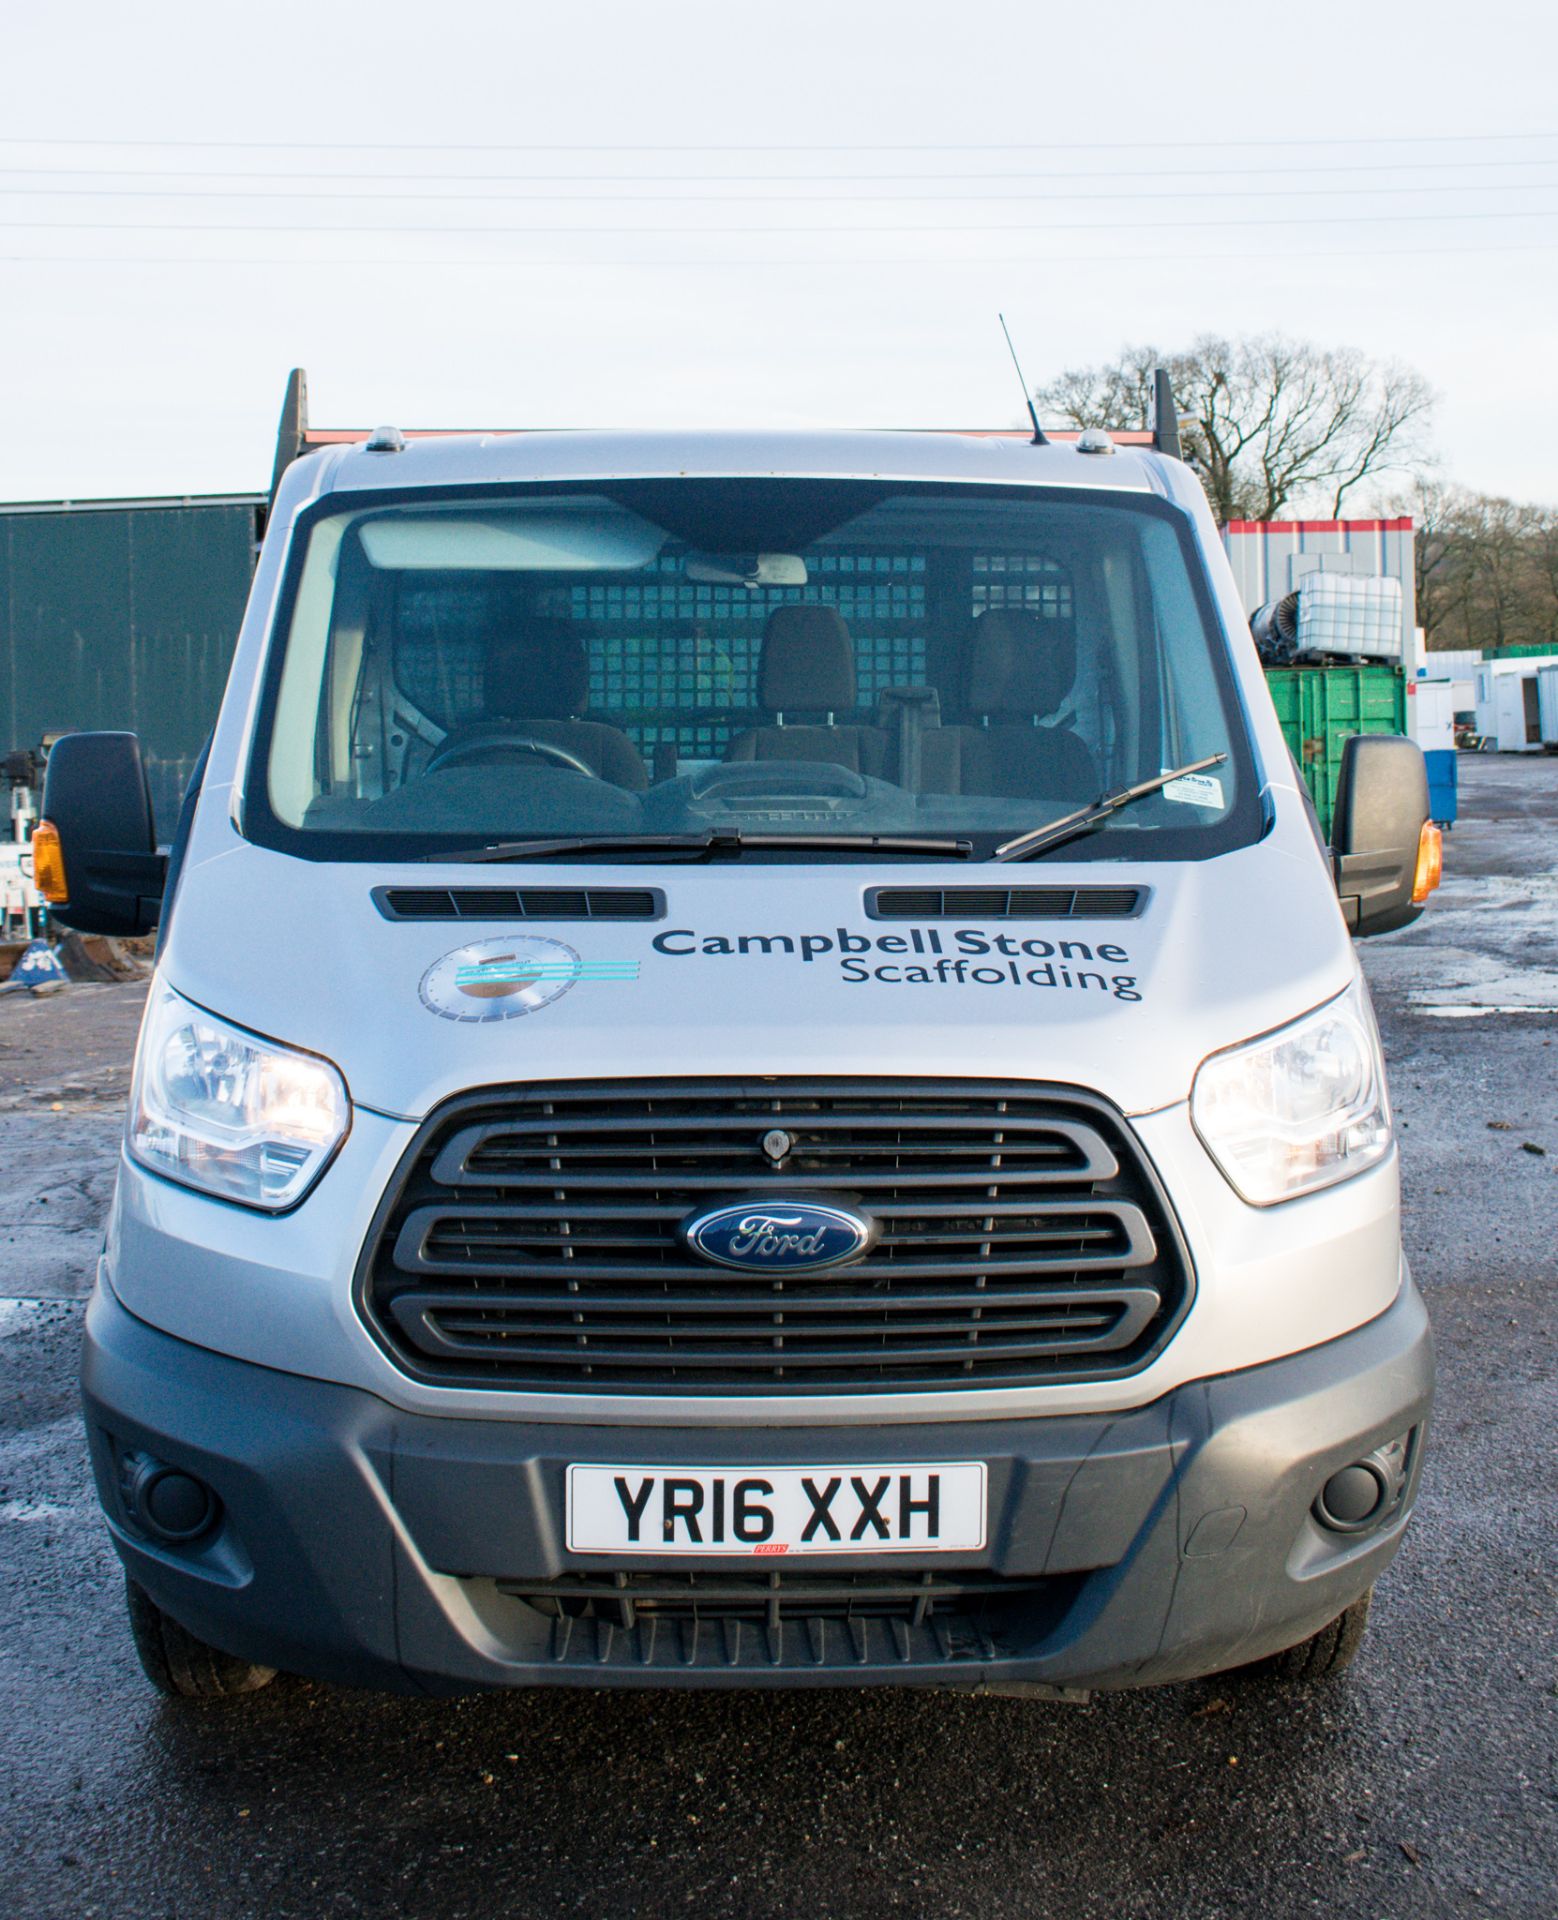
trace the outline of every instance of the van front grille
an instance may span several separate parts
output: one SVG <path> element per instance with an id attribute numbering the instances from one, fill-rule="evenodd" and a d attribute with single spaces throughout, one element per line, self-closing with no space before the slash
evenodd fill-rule
<path id="1" fill-rule="evenodd" d="M 1012 1386 L 1132 1372 L 1161 1348 L 1189 1301 L 1190 1270 L 1165 1200 L 1123 1121 L 1100 1100 L 1008 1084 L 776 1080 L 552 1085 L 461 1099 L 428 1124 L 384 1206 L 364 1257 L 360 1297 L 369 1321 L 404 1370 L 435 1383 L 597 1394 L 797 1394 Z M 880 1231 L 862 1258 L 827 1271 L 753 1274 L 707 1263 L 685 1247 L 677 1228 L 694 1209 L 722 1200 L 780 1203 L 785 1196 L 829 1198 L 867 1211 Z M 770 1151 L 777 1135 L 790 1143 L 776 1163 Z"/>

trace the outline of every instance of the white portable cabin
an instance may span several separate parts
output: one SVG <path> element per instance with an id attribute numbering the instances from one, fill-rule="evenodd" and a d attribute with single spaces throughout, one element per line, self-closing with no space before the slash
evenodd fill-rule
<path id="1" fill-rule="evenodd" d="M 1429 677 L 1456 680 L 1470 680 L 1476 668 L 1483 663 L 1484 650 L 1480 648 L 1434 649 L 1420 646 L 1420 667 Z"/>
<path id="2" fill-rule="evenodd" d="M 1541 742 L 1544 749 L 1558 751 L 1558 664 L 1540 668 L 1537 675 L 1538 687 L 1538 702 Z"/>
<path id="3" fill-rule="evenodd" d="M 1453 751 L 1454 745 L 1455 682 L 1423 678 L 1406 682 L 1406 731 L 1424 752 Z"/>
<path id="4" fill-rule="evenodd" d="M 1540 752 L 1543 745 L 1539 706 L 1538 676 L 1542 668 L 1558 664 L 1558 654 L 1486 661 L 1475 671 L 1477 732 L 1492 739 L 1500 752 Z"/>
<path id="5" fill-rule="evenodd" d="M 1445 683 L 1451 688 L 1452 704 L 1452 712 L 1456 714 L 1475 714 L 1476 686 L 1474 677 L 1469 675 L 1464 677 L 1457 677 Z"/>
<path id="6" fill-rule="evenodd" d="M 1474 714 L 1476 703 L 1476 671 L 1483 663 L 1483 650 L 1479 648 L 1427 650 L 1420 633 L 1417 654 L 1417 677 L 1445 681 L 1451 685 L 1453 695 L 1452 712 Z"/>

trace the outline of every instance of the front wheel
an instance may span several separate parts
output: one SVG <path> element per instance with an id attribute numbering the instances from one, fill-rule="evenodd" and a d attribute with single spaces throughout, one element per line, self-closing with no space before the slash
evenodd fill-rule
<path id="1" fill-rule="evenodd" d="M 1239 1676 L 1272 1680 L 1285 1684 L 1310 1684 L 1326 1681 L 1348 1668 L 1358 1651 L 1367 1626 L 1373 1587 L 1316 1633 L 1300 1643 L 1236 1671 Z"/>
<path id="2" fill-rule="evenodd" d="M 211 1700 L 254 1692 L 275 1678 L 275 1669 L 237 1658 L 203 1642 L 163 1611 L 139 1585 L 126 1579 L 126 1602 L 130 1629 L 142 1668 L 154 1687 L 169 1697 Z"/>

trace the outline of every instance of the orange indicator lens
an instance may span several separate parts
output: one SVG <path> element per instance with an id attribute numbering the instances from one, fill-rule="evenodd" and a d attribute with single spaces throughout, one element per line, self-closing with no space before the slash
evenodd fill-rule
<path id="1" fill-rule="evenodd" d="M 1441 829 L 1429 821 L 1421 830 L 1412 895 L 1412 905 L 1423 905 L 1428 896 L 1442 882 L 1443 840 Z"/>
<path id="2" fill-rule="evenodd" d="M 69 903 L 62 847 L 57 828 L 47 820 L 41 820 L 35 828 L 31 842 L 34 882 L 51 907 Z"/>

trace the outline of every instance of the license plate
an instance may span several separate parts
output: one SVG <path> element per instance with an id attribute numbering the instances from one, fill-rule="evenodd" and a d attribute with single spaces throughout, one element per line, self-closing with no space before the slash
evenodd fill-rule
<path id="1" fill-rule="evenodd" d="M 567 1547 L 576 1553 L 764 1556 L 898 1552 L 968 1552 L 983 1549 L 986 1537 L 986 1470 L 984 1462 L 906 1465 L 654 1468 L 573 1464 L 567 1469 Z"/>

